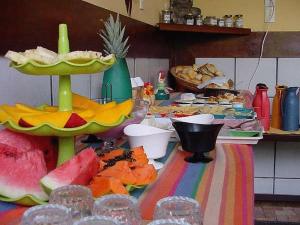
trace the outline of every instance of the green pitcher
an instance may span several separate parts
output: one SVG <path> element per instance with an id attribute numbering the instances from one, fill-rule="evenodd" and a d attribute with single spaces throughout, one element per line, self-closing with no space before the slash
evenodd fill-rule
<path id="1" fill-rule="evenodd" d="M 117 58 L 116 62 L 110 69 L 105 71 L 104 74 L 101 93 L 102 97 L 102 98 L 106 98 L 109 100 L 113 100 L 119 103 L 124 101 L 130 98 L 132 98 L 132 89 L 129 70 L 128 69 L 127 63 L 125 58 Z"/>

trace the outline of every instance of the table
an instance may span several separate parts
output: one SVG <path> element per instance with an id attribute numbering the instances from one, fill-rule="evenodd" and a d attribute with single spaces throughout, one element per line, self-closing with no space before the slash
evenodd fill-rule
<path id="1" fill-rule="evenodd" d="M 194 198 L 200 202 L 202 215 L 204 220 L 204 225 L 230 225 L 234 224 L 243 225 L 252 225 L 254 220 L 253 213 L 254 204 L 253 175 L 253 162 L 252 147 L 248 145 L 220 144 L 216 144 L 216 149 L 209 154 L 216 159 L 208 164 L 191 164 L 184 161 L 184 158 L 191 153 L 178 150 L 178 143 L 174 142 L 170 142 L 167 151 L 167 155 L 159 161 L 166 163 L 164 168 L 159 171 L 159 176 L 155 183 L 143 189 L 137 189 L 131 194 L 139 199 L 142 216 L 144 220 L 151 220 L 155 204 L 159 199 L 168 196 L 177 195 L 181 195 Z M 27 208 L 0 202 L 0 225 L 17 225 L 23 212 Z"/>

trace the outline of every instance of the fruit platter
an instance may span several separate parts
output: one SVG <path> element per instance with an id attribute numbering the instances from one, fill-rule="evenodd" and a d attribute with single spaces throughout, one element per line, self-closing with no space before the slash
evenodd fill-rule
<path id="1" fill-rule="evenodd" d="M 47 203 L 48 198 L 51 191 L 59 187 L 72 184 L 83 185 L 90 188 L 95 198 L 111 193 L 129 194 L 132 189 L 136 188 L 140 188 L 151 183 L 156 179 L 157 173 L 152 164 L 151 166 L 142 146 L 130 150 L 118 149 L 104 153 L 98 156 L 93 148 L 86 148 L 56 168 L 56 163 L 58 156 L 56 138 L 52 137 L 33 136 L 31 135 L 13 132 L 7 129 L 0 130 L 0 165 L 2 166 L 0 172 L 0 201 L 11 202 L 28 206 Z M 9 172 L 14 170 L 14 173 Z"/>

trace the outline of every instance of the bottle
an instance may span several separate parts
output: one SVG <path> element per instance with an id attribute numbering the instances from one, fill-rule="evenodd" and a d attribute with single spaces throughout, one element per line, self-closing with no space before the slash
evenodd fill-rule
<path id="1" fill-rule="evenodd" d="M 267 92 L 268 91 L 268 87 L 264 84 L 260 84 L 262 83 L 256 85 L 256 89 L 255 96 L 253 102 L 253 106 L 254 110 L 256 113 L 258 118 L 262 124 L 264 128 L 264 131 L 268 131 L 270 128 L 270 103 Z"/>
<path id="2" fill-rule="evenodd" d="M 294 131 L 299 130 L 299 87 L 290 87 L 285 90 L 283 97 L 282 104 L 282 129 L 286 131 Z"/>
<path id="3" fill-rule="evenodd" d="M 282 123 L 282 112 L 281 103 L 284 91 L 285 91 L 286 87 L 287 86 L 279 85 L 277 86 L 276 87 L 276 92 L 275 96 L 273 100 L 272 108 L 272 112 L 271 127 L 278 129 L 281 129 Z"/>
<path id="4" fill-rule="evenodd" d="M 157 90 L 155 94 L 155 100 L 168 100 L 170 96 L 169 97 L 169 93 L 166 92 L 165 89 L 165 84 L 163 83 L 158 83 Z"/>

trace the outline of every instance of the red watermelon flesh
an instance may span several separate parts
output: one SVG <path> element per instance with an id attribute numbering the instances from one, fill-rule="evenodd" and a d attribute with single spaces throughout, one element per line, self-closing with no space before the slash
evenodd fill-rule
<path id="1" fill-rule="evenodd" d="M 26 195 L 32 195 L 45 202 L 48 198 L 47 194 L 43 191 L 39 183 L 40 179 L 47 174 L 47 170 L 44 158 L 43 152 L 38 150 L 23 152 L 16 148 L 5 144 L 0 143 L 0 195 L 10 198 L 18 198 L 22 197 Z"/>
<path id="2" fill-rule="evenodd" d="M 53 170 L 56 166 L 57 159 L 58 155 L 56 139 L 53 137 L 49 137 L 33 136 L 25 134 L 13 132 L 7 129 L 5 129 L 0 131 L 0 143 L 9 146 L 16 148 L 19 153 L 31 151 L 35 150 L 39 150 L 43 152 L 44 154 L 47 170 L 49 171 Z"/>
<path id="3" fill-rule="evenodd" d="M 71 184 L 87 185 L 93 177 L 97 174 L 98 168 L 98 158 L 95 152 L 92 148 L 87 148 L 78 154 L 55 169 L 41 179 L 41 183 L 47 192 L 55 189 L 59 187 Z"/>

